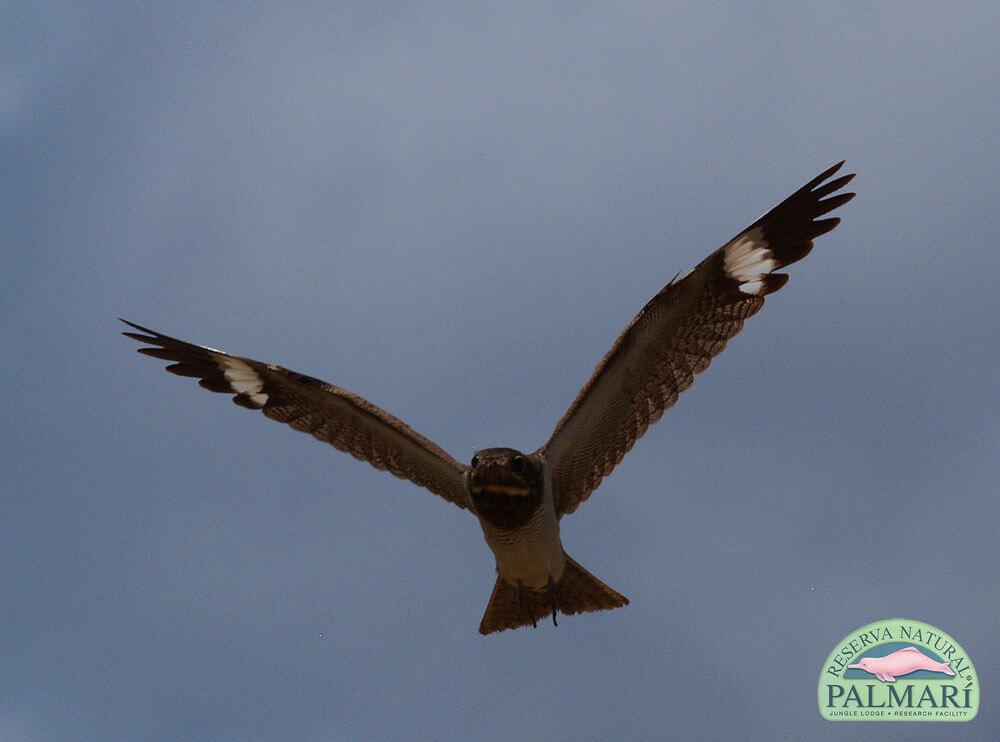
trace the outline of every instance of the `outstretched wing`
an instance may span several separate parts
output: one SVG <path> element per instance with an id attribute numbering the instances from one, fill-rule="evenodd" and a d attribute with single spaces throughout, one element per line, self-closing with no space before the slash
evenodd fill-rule
<path id="1" fill-rule="evenodd" d="M 706 369 L 711 361 L 742 328 L 744 321 L 763 306 L 764 296 L 781 288 L 789 276 L 774 271 L 806 257 L 813 245 L 813 239 L 835 228 L 840 218 L 818 218 L 852 199 L 853 193 L 834 194 L 854 178 L 854 173 L 829 180 L 843 165 L 843 161 L 823 172 L 705 259 L 682 279 L 669 282 L 637 315 L 614 344 L 557 425 L 550 439 L 538 450 L 549 458 L 558 514 L 572 513 L 614 468 L 634 444 L 693 381 L 694 375 Z"/>
<path id="2" fill-rule="evenodd" d="M 201 386 L 211 391 L 232 394 L 235 404 L 261 411 L 269 418 L 284 423 L 386 471 L 424 487 L 462 508 L 469 508 L 463 480 L 466 469 L 439 447 L 388 413 L 349 391 L 287 369 L 181 341 L 122 319 L 140 333 L 124 332 L 126 336 L 153 347 L 140 348 L 139 353 L 174 362 L 165 369 L 177 375 L 198 378 Z"/>

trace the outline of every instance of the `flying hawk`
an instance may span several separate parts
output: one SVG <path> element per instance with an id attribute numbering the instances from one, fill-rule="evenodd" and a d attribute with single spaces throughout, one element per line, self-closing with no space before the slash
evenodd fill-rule
<path id="1" fill-rule="evenodd" d="M 821 217 L 849 201 L 854 193 L 837 193 L 854 177 L 853 173 L 832 179 L 844 162 L 826 170 L 719 248 L 683 277 L 671 281 L 637 315 L 612 346 L 544 444 L 532 454 L 501 447 L 476 451 L 468 467 L 390 414 L 349 391 L 285 368 L 178 340 L 122 319 L 136 331 L 123 334 L 146 345 L 138 352 L 171 362 L 166 371 L 195 378 L 207 390 L 233 395 L 234 402 L 294 428 L 427 489 L 477 517 L 496 560 L 497 578 L 479 629 L 484 634 L 531 624 L 544 617 L 617 608 L 629 601 L 585 570 L 564 551 L 559 534 L 560 519 L 584 502 L 646 431 L 741 330 L 744 321 L 762 308 L 765 296 L 781 288 L 789 277 L 778 270 L 807 256 L 815 238 L 833 229 L 841 220 Z"/>

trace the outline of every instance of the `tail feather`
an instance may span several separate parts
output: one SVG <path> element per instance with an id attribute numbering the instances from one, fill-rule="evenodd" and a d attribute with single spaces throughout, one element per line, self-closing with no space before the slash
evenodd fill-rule
<path id="1" fill-rule="evenodd" d="M 599 580 L 566 554 L 566 565 L 563 575 L 558 584 L 560 605 L 559 609 L 563 614 L 571 615 L 586 612 L 614 609 L 629 604 L 628 599 Z"/>
<path id="2" fill-rule="evenodd" d="M 509 584 L 498 574 L 491 596 L 479 628 L 481 634 L 487 634 L 532 623 L 530 619 L 524 612 L 519 604 L 516 587 Z M 551 610 L 544 601 L 544 597 L 539 591 L 529 591 L 529 595 L 536 618 L 540 618 L 549 614 Z"/>
<path id="3" fill-rule="evenodd" d="M 629 600 L 593 576 L 566 554 L 566 562 L 563 574 L 557 585 L 559 597 L 559 612 L 569 615 L 593 611 L 614 609 L 628 604 Z M 479 629 L 480 633 L 486 634 L 532 624 L 532 617 L 521 607 L 516 586 L 510 585 L 499 574 Z M 545 590 L 528 589 L 527 593 L 534 618 L 538 621 L 552 614 L 552 608 Z"/>

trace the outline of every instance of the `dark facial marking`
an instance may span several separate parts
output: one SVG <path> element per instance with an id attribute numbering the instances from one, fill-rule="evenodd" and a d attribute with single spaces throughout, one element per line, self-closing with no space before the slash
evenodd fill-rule
<path id="1" fill-rule="evenodd" d="M 542 488 L 541 472 L 530 459 L 511 449 L 487 449 L 476 454 L 473 458 L 473 470 L 470 475 L 470 493 L 476 512 L 485 520 L 494 526 L 505 529 L 517 528 L 527 522 L 541 504 Z"/>

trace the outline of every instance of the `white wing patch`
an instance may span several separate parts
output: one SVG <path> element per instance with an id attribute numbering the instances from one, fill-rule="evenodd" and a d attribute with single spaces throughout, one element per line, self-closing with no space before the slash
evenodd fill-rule
<path id="1" fill-rule="evenodd" d="M 263 388 L 263 381 L 259 376 L 249 365 L 235 358 L 215 356 L 220 365 L 224 376 L 229 383 L 234 392 L 246 398 L 256 405 L 263 407 L 268 399 L 268 395 L 262 392 Z"/>
<path id="2" fill-rule="evenodd" d="M 763 278 L 778 266 L 761 230 L 757 228 L 741 236 L 725 248 L 723 259 L 726 275 L 740 283 L 739 290 L 746 294 L 759 295 L 764 289 Z"/>

